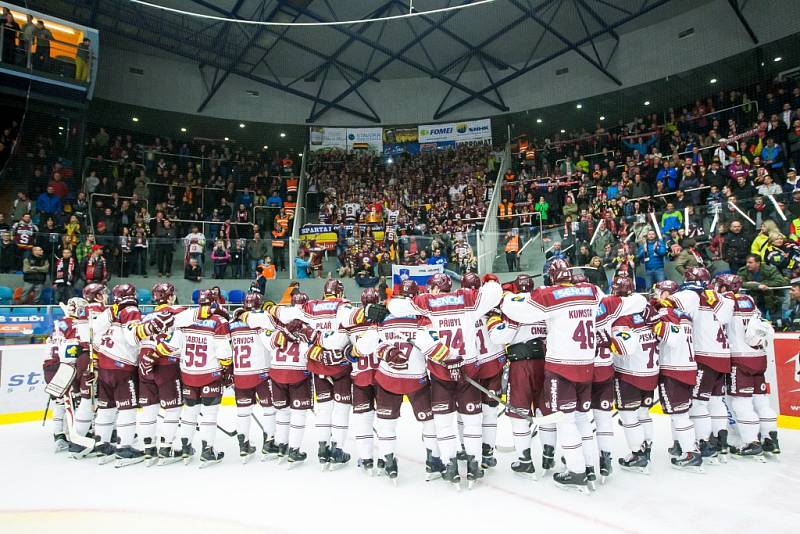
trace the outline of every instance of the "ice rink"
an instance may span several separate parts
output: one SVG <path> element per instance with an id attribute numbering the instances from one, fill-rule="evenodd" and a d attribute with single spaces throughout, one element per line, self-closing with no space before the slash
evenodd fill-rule
<path id="1" fill-rule="evenodd" d="M 207 532 L 324 533 L 494 532 L 691 533 L 800 533 L 800 431 L 781 431 L 782 458 L 762 464 L 749 460 L 731 460 L 727 465 L 707 466 L 705 476 L 671 470 L 666 449 L 671 443 L 667 418 L 654 415 L 656 431 L 651 475 L 640 475 L 616 469 L 608 483 L 589 496 L 556 489 L 550 475 L 536 482 L 518 478 L 508 469 L 515 453 L 498 453 L 498 464 L 473 490 L 459 492 L 441 480 L 425 482 L 420 427 L 405 407 L 398 429 L 399 475 L 397 488 L 383 477 L 370 478 L 357 470 L 354 463 L 336 472 L 319 472 L 312 415 L 304 438 L 309 461 L 291 470 L 275 461 L 240 464 L 237 441 L 219 432 L 216 446 L 227 454 L 222 463 L 200 470 L 195 463 L 146 468 L 143 464 L 117 469 L 111 464 L 99 466 L 93 458 L 79 461 L 53 454 L 51 431 L 37 423 L 0 426 L 0 530 L 4 533 L 31 532 L 102 532 L 147 534 L 188 532 L 202 534 Z M 498 444 L 511 446 L 511 433 L 507 418 L 501 418 Z M 220 422 L 227 428 L 234 428 L 234 407 L 223 407 Z M 615 457 L 626 453 L 622 431 L 617 429 Z M 539 464 L 540 451 L 537 439 L 534 456 Z M 255 444 L 260 447 L 261 437 L 254 437 Z M 351 439 L 346 449 L 355 450 Z"/>

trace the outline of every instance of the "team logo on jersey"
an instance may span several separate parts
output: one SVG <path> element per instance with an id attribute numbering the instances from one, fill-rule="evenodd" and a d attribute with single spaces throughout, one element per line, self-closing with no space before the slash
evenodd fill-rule
<path id="1" fill-rule="evenodd" d="M 571 286 L 573 287 L 567 287 L 555 290 L 552 294 L 555 299 L 557 300 L 565 298 L 580 296 L 593 296 L 593 290 L 592 286 L 586 287 Z"/>
<path id="2" fill-rule="evenodd" d="M 434 308 L 438 307 L 464 305 L 464 300 L 463 295 L 448 295 L 440 297 L 429 300 L 429 305 Z"/>
<path id="3" fill-rule="evenodd" d="M 524 302 L 526 298 L 524 295 L 515 295 L 517 296 L 513 296 L 511 299 L 512 302 Z"/>
<path id="4" fill-rule="evenodd" d="M 671 332 L 675 333 L 676 334 L 680 332 L 680 328 L 679 325 L 671 325 L 670 328 Z"/>
<path id="5" fill-rule="evenodd" d="M 752 301 L 748 299 L 741 299 L 737 300 L 738 307 L 741 309 L 752 309 L 753 307 Z"/>
<path id="6" fill-rule="evenodd" d="M 193 323 L 192 326 L 197 326 L 202 327 L 213 328 L 217 325 L 215 321 L 211 319 L 206 319 L 208 320 L 198 320 Z"/>
<path id="7" fill-rule="evenodd" d="M 632 317 L 634 324 L 638 324 L 637 325 L 645 323 L 643 317 L 639 314 L 634 314 Z"/>
<path id="8" fill-rule="evenodd" d="M 620 331 L 622 332 L 617 332 L 615 335 L 621 339 L 626 341 L 630 339 L 631 337 L 630 333 L 626 331 Z"/>
<path id="9" fill-rule="evenodd" d="M 601 302 L 598 307 L 596 317 L 599 317 L 604 315 L 607 313 L 607 309 L 604 303 Z"/>

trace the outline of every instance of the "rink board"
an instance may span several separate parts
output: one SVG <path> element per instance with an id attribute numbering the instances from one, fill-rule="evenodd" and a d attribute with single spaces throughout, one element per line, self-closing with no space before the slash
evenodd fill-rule
<path id="1" fill-rule="evenodd" d="M 0 347 L 0 416 L 0 424 L 27 422 L 42 419 L 47 399 L 44 389 L 42 363 L 47 357 L 46 345 L 8 345 Z M 768 381 L 771 385 L 770 392 L 773 405 L 779 410 L 779 426 L 786 428 L 800 429 L 800 362 L 798 358 L 800 351 L 800 333 L 777 333 L 773 344 L 768 348 L 769 368 Z M 223 400 L 224 405 L 234 405 L 233 395 L 229 394 Z"/>

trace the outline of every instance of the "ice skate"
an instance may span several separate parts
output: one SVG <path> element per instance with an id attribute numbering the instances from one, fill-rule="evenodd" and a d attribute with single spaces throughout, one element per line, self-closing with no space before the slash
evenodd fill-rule
<path id="1" fill-rule="evenodd" d="M 163 446 L 158 448 L 158 455 L 157 466 L 164 466 L 172 464 L 177 463 L 183 460 L 182 456 L 181 451 L 174 450 L 169 446 Z"/>
<path id="2" fill-rule="evenodd" d="M 330 451 L 329 464 L 328 470 L 336 470 L 341 468 L 345 466 L 349 462 L 351 458 L 350 454 L 345 452 L 340 448 L 336 447 L 336 443 L 331 443 Z"/>
<path id="3" fill-rule="evenodd" d="M 680 441 L 675 440 L 673 443 L 672 447 L 668 448 L 668 453 L 671 457 L 675 458 L 676 457 L 680 457 L 683 453 L 681 446 L 679 442 Z"/>
<path id="4" fill-rule="evenodd" d="M 457 458 L 452 458 L 448 464 L 445 471 L 442 476 L 443 480 L 452 483 L 456 488 L 460 490 L 460 486 L 461 478 L 459 471 Z"/>
<path id="5" fill-rule="evenodd" d="M 600 484 L 604 485 L 608 478 L 613 472 L 613 466 L 612 453 L 608 451 L 601 451 L 599 462 L 600 478 Z"/>
<path id="6" fill-rule="evenodd" d="M 587 482 L 587 486 L 592 492 L 596 491 L 597 485 L 597 477 L 594 466 L 586 466 L 585 470 Z"/>
<path id="7" fill-rule="evenodd" d="M 94 452 L 98 459 L 98 465 L 104 465 L 111 462 L 115 460 L 116 447 L 110 443 L 106 442 L 95 447 Z"/>
<path id="8" fill-rule="evenodd" d="M 373 459 L 358 459 L 357 463 L 359 470 L 363 471 L 366 475 L 370 476 L 374 476 L 374 463 Z"/>
<path id="9" fill-rule="evenodd" d="M 479 464 L 475 456 L 471 455 L 467 455 L 466 464 L 467 462 L 467 477 L 468 489 L 472 489 L 477 482 L 484 477 L 484 471 Z"/>
<path id="10" fill-rule="evenodd" d="M 327 442 L 319 442 L 318 455 L 318 459 L 322 471 L 326 471 L 329 467 L 330 458 L 331 450 Z"/>
<path id="11" fill-rule="evenodd" d="M 426 449 L 426 482 L 443 477 L 443 475 L 446 470 L 445 466 L 440 457 L 435 457 L 430 449 Z M 378 459 L 379 467 L 382 460 Z"/>
<path id="12" fill-rule="evenodd" d="M 620 458 L 619 461 L 621 468 L 625 470 L 642 474 L 649 474 L 649 463 L 644 450 L 642 450 L 633 452 L 625 458 Z"/>
<path id="13" fill-rule="evenodd" d="M 588 482 L 585 473 L 574 473 L 567 470 L 559 473 L 554 473 L 553 478 L 559 488 L 563 489 L 576 491 L 580 493 L 587 494 L 589 493 Z"/>
<path id="14" fill-rule="evenodd" d="M 497 460 L 494 456 L 494 449 L 491 445 L 484 443 L 482 446 L 482 451 L 481 468 L 486 469 L 494 467 L 497 465 Z"/>
<path id="15" fill-rule="evenodd" d="M 727 463 L 729 456 L 729 447 L 727 439 L 728 437 L 728 431 L 724 429 L 719 431 L 716 440 L 716 448 L 718 452 L 718 456 L 721 463 Z"/>
<path id="16" fill-rule="evenodd" d="M 701 454 L 702 460 L 704 464 L 713 465 L 721 465 L 718 456 L 718 452 L 714 446 L 708 441 L 700 440 L 699 443 L 699 447 Z"/>
<path id="17" fill-rule="evenodd" d="M 692 452 L 687 451 L 686 453 L 682 453 L 679 457 L 675 457 L 671 458 L 671 463 L 673 468 L 679 470 L 692 472 L 701 474 L 706 472 L 702 466 L 702 457 L 700 453 L 696 451 Z"/>
<path id="18" fill-rule="evenodd" d="M 530 449 L 525 449 L 522 456 L 511 464 L 511 470 L 518 476 L 533 480 L 537 480 L 537 475 L 531 457 L 531 453 Z"/>
<path id="19" fill-rule="evenodd" d="M 184 465 L 188 465 L 195 453 L 195 451 L 188 439 L 189 438 L 181 438 L 181 445 L 182 443 L 180 454 L 183 461 Z"/>
<path id="20" fill-rule="evenodd" d="M 251 445 L 249 441 L 246 440 L 244 434 L 238 434 L 237 439 L 239 444 L 240 458 L 243 464 L 247 463 L 252 455 L 256 452 L 256 447 Z"/>
<path id="21" fill-rule="evenodd" d="M 750 458 L 762 463 L 767 462 L 761 445 L 757 440 L 741 448 L 733 447 L 730 448 L 730 452 L 734 458 Z"/>
<path id="22" fill-rule="evenodd" d="M 542 455 L 542 469 L 546 472 L 551 469 L 555 468 L 555 463 L 554 456 L 555 450 L 553 446 L 548 445 L 544 445 Z"/>
<path id="23" fill-rule="evenodd" d="M 67 440 L 64 433 L 54 435 L 54 451 L 56 454 L 69 451 L 70 447 L 70 443 Z"/>
<path id="24" fill-rule="evenodd" d="M 261 451 L 261 460 L 263 461 L 272 460 L 278 458 L 279 454 L 279 446 L 275 443 L 273 438 L 268 438 L 266 434 L 264 436 L 263 445 Z"/>
<path id="25" fill-rule="evenodd" d="M 777 457 L 781 452 L 778 437 L 777 431 L 769 431 L 769 437 L 764 438 L 762 445 L 763 452 L 767 454 L 768 457 Z"/>
<path id="26" fill-rule="evenodd" d="M 224 452 L 214 452 L 213 446 L 209 446 L 204 440 L 202 443 L 202 451 L 200 457 L 201 463 L 199 467 L 202 469 L 218 463 L 222 460 L 224 456 Z"/>
<path id="27" fill-rule="evenodd" d="M 139 463 L 145 460 L 145 453 L 130 446 L 124 446 L 116 450 L 115 458 L 116 460 L 115 467 L 120 468 Z"/>
<path id="28" fill-rule="evenodd" d="M 288 448 L 288 444 L 285 443 L 281 444 L 277 444 L 277 457 L 278 463 L 282 463 L 287 460 Z"/>
<path id="29" fill-rule="evenodd" d="M 394 454 L 390 453 L 390 454 L 385 455 L 384 468 L 384 472 L 394 486 L 397 486 L 397 482 L 398 470 L 397 460 Z"/>
<path id="30" fill-rule="evenodd" d="M 642 447 L 642 450 L 648 462 L 650 461 L 651 457 L 652 441 L 646 439 Z"/>
<path id="31" fill-rule="evenodd" d="M 307 453 L 300 451 L 299 448 L 289 448 L 286 457 L 288 464 L 289 469 L 292 469 L 302 464 L 307 458 Z"/>
<path id="32" fill-rule="evenodd" d="M 158 452 L 157 448 L 153 443 L 152 438 L 144 438 L 144 444 L 145 446 L 143 450 L 144 456 L 145 465 L 149 467 L 153 466 L 158 460 Z"/>

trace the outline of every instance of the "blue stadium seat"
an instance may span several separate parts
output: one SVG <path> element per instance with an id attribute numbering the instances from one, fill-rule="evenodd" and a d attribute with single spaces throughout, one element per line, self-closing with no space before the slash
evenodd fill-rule
<path id="1" fill-rule="evenodd" d="M 235 289 L 230 291 L 229 296 L 226 300 L 231 304 L 240 304 L 243 302 L 245 294 L 242 290 Z"/>
<path id="2" fill-rule="evenodd" d="M 13 289 L 9 287 L 5 286 L 0 286 L 0 304 L 12 304 L 13 300 Z"/>
<path id="3" fill-rule="evenodd" d="M 192 302 L 197 305 L 199 297 L 200 289 L 195 289 L 192 293 Z"/>
<path id="4" fill-rule="evenodd" d="M 139 304 L 151 304 L 151 294 L 149 290 L 140 287 L 137 291 L 137 297 Z"/>
<path id="5" fill-rule="evenodd" d="M 11 315 L 12 313 L 12 308 L 8 307 L 3 307 L 1 308 L 0 309 L 0 315 Z"/>
<path id="6" fill-rule="evenodd" d="M 41 292 L 40 299 L 42 304 L 48 305 L 53 304 L 53 300 L 54 294 L 52 287 L 44 287 Z"/>

